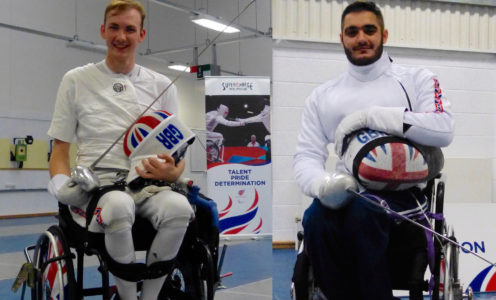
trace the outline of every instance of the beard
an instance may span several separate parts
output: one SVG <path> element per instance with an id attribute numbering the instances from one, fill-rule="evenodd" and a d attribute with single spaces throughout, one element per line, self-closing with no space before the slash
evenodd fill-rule
<path id="1" fill-rule="evenodd" d="M 377 61 L 381 56 L 383 52 L 383 39 L 381 38 L 380 44 L 378 48 L 376 49 L 374 54 L 372 57 L 366 58 L 357 58 L 353 57 L 352 51 L 348 48 L 344 47 L 344 51 L 349 61 L 354 65 L 359 66 L 363 66 L 371 64 Z"/>

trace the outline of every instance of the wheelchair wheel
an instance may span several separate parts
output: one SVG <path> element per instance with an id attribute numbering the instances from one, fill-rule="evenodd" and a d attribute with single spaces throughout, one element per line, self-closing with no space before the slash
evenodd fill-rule
<path id="1" fill-rule="evenodd" d="M 159 296 L 160 300 L 214 300 L 214 282 L 215 276 L 211 258 L 208 259 L 208 251 L 206 257 L 204 253 L 196 253 L 196 256 L 188 255 L 183 255 L 178 257 L 170 275 L 168 276 Z M 204 250 L 209 251 L 205 247 Z"/>
<path id="2" fill-rule="evenodd" d="M 33 258 L 33 264 L 35 268 L 35 275 L 34 286 L 31 291 L 31 299 L 36 300 L 46 300 L 50 299 L 68 300 L 77 299 L 75 285 L 74 270 L 72 260 L 72 256 L 66 240 L 60 228 L 56 225 L 52 226 L 40 236 L 36 245 Z"/>
<path id="3" fill-rule="evenodd" d="M 199 279 L 199 274 L 195 265 L 191 262 L 182 261 L 177 263 L 166 280 L 164 287 L 159 296 L 159 300 L 192 300 L 194 299 L 205 300 L 205 294 L 202 283 Z"/>
<path id="4" fill-rule="evenodd" d="M 293 300 L 320 300 L 325 298 L 319 288 L 315 284 L 313 276 L 313 269 L 308 257 L 308 255 L 304 246 L 304 242 L 302 233 L 299 233 L 298 239 L 300 243 L 299 250 L 293 273 L 291 289 L 290 293 Z"/>
<path id="5" fill-rule="evenodd" d="M 441 283 L 440 290 L 442 293 L 442 300 L 459 300 L 463 299 L 463 291 L 459 281 L 458 272 L 458 268 L 459 248 L 451 243 L 445 244 L 444 256 L 441 261 Z M 451 229 L 449 240 L 450 239 L 457 242 Z"/>
<path id="6" fill-rule="evenodd" d="M 320 291 L 314 284 L 312 269 L 310 265 L 305 282 L 293 282 L 291 286 L 291 300 L 318 300 L 323 299 Z"/>

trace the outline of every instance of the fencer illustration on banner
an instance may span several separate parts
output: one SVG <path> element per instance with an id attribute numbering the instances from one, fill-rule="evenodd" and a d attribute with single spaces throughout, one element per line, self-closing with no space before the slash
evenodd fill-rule
<path id="1" fill-rule="evenodd" d="M 270 82 L 268 78 L 254 77 L 207 77 L 205 81 L 206 89 L 206 142 L 208 195 L 218 202 L 220 224 L 220 234 L 265 234 L 270 233 L 271 207 L 271 156 L 270 133 Z"/>

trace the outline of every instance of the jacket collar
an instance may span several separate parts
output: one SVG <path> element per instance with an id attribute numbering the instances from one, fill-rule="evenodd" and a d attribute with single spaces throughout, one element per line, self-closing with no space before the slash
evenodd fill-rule
<path id="1" fill-rule="evenodd" d="M 139 74 L 140 70 L 140 66 L 136 64 L 135 64 L 133 68 L 128 74 L 118 73 L 113 72 L 107 65 L 105 60 L 103 60 L 96 64 L 96 65 L 99 70 L 109 75 L 118 76 L 123 76 L 127 77 L 133 81 Z"/>
<path id="2" fill-rule="evenodd" d="M 350 62 L 348 62 L 349 66 L 349 70 L 350 75 L 360 81 L 371 81 L 376 79 L 386 72 L 391 66 L 391 61 L 387 53 L 384 50 L 381 56 L 376 62 L 369 65 L 363 66 L 358 66 L 354 65 Z"/>

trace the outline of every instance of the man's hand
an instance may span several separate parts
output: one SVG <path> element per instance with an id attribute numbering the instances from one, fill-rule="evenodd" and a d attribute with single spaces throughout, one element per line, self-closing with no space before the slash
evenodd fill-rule
<path id="1" fill-rule="evenodd" d="M 185 163 L 184 160 L 180 161 L 176 166 L 174 159 L 168 154 L 159 154 L 156 159 L 153 157 L 145 159 L 141 161 L 143 168 L 135 167 L 137 174 L 141 177 L 147 179 L 161 180 L 167 182 L 175 182 L 179 178 L 183 171 Z"/>
<path id="2" fill-rule="evenodd" d="M 367 128 L 394 135 L 400 137 L 404 137 L 403 128 L 403 116 L 406 108 L 401 107 L 379 107 L 375 106 L 367 109 L 361 110 L 350 114 L 343 119 L 336 130 L 334 137 L 335 143 L 335 151 L 340 159 L 343 155 L 346 137 L 353 132 L 363 128 Z"/>

